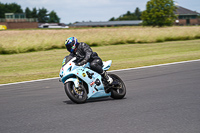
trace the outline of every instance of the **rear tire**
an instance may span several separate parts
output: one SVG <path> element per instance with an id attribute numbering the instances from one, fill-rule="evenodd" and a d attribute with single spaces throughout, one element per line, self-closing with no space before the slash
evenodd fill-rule
<path id="1" fill-rule="evenodd" d="M 78 104 L 85 103 L 87 99 L 87 92 L 85 88 L 81 88 L 83 89 L 80 91 L 78 91 L 75 87 L 73 82 L 67 82 L 64 87 L 66 93 L 70 100 L 74 101 L 73 102 Z"/>
<path id="2" fill-rule="evenodd" d="M 111 91 L 111 97 L 114 99 L 120 99 L 124 98 L 124 97 L 126 94 L 126 88 L 124 83 L 121 79 L 121 78 L 114 74 L 109 74 L 109 75 L 113 80 L 113 82 L 117 82 L 119 84 L 114 86 L 116 87 L 114 88 L 112 88 Z"/>

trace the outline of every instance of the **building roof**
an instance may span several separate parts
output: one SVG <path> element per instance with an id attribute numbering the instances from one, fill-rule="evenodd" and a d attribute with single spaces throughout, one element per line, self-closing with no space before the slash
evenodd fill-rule
<path id="1" fill-rule="evenodd" d="M 177 6 L 177 11 L 176 9 L 175 14 L 182 15 L 199 15 L 200 13 L 199 13 L 195 11 L 190 10 L 180 6 Z"/>
<path id="2" fill-rule="evenodd" d="M 143 20 L 133 20 L 129 21 L 107 21 L 93 22 L 79 22 L 72 25 L 70 26 L 125 26 L 134 25 L 138 25 L 143 22 L 141 21 Z"/>

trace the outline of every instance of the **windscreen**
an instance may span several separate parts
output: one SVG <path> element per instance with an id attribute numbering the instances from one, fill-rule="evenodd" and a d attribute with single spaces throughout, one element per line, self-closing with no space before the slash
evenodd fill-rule
<path id="1" fill-rule="evenodd" d="M 63 59 L 62 66 L 63 66 L 69 62 L 73 57 L 68 55 L 69 56 L 67 56 Z"/>

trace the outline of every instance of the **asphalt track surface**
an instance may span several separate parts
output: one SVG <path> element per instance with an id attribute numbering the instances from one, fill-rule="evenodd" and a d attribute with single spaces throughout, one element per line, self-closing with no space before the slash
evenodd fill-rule
<path id="1" fill-rule="evenodd" d="M 136 69 L 111 72 L 120 76 L 125 82 L 127 89 L 127 93 L 125 98 L 121 100 L 114 100 L 111 98 L 107 98 L 90 101 L 84 104 L 75 104 L 69 100 L 64 91 L 62 84 L 56 79 L 34 82 L 15 84 L 0 86 L 0 133 L 200 133 L 200 61 L 184 63 Z"/>

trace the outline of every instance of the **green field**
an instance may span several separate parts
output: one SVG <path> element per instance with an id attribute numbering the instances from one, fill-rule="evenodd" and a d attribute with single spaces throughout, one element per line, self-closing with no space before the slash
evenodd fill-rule
<path id="1" fill-rule="evenodd" d="M 93 51 L 96 51 L 103 60 L 114 60 L 110 70 L 122 69 L 129 68 L 144 66 L 159 64 L 174 62 L 190 60 L 200 59 L 200 40 L 199 40 L 180 41 L 176 41 L 157 43 L 150 43 L 130 44 L 112 45 L 106 46 L 92 47 Z M 34 52 L 14 54 L 6 54 L 0 55 L 0 63 L 1 61 L 0 70 L 0 84 L 15 82 L 25 81 L 45 78 L 58 77 L 62 61 L 64 57 L 68 54 L 67 50 L 63 49 L 53 49 L 53 50 Z M 37 40 L 34 41 L 37 42 Z"/>
<path id="2" fill-rule="evenodd" d="M 47 29 L 41 30 L 42 29 L 22 30 L 12 30 L 0 31 L 0 54 L 9 54 L 22 53 L 34 51 L 43 51 L 57 48 L 58 49 L 64 48 L 64 43 L 67 38 L 73 36 L 77 37 L 79 41 L 84 42 L 91 46 L 103 46 L 121 44 L 146 43 L 163 42 L 167 41 L 184 40 L 200 39 L 200 26 L 173 27 L 165 27 L 161 28 L 151 27 L 129 26 L 131 27 L 121 27 L 99 28 L 93 28 L 71 29 L 62 29 L 58 30 L 52 29 L 51 30 Z"/>

